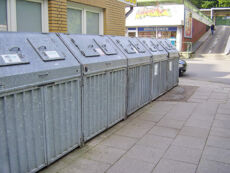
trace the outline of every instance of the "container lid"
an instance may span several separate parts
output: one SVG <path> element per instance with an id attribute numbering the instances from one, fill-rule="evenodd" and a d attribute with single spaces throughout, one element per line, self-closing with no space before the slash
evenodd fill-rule
<path id="1" fill-rule="evenodd" d="M 32 85 L 38 85 L 71 77 L 72 76 L 80 76 L 80 65 L 78 62 L 68 50 L 58 37 L 52 33 L 47 34 L 33 33 L 11 33 L 5 32 L 0 34 L 0 72 L 0 91 L 7 90 L 15 88 L 26 87 Z"/>
<path id="2" fill-rule="evenodd" d="M 85 74 L 89 74 L 98 72 L 102 72 L 106 70 L 110 70 L 120 68 L 127 67 L 127 60 L 126 58 L 110 39 L 105 36 L 93 35 L 88 35 L 66 34 L 59 34 L 59 36 L 64 43 L 72 53 L 79 62 L 84 66 L 83 70 L 84 69 L 83 73 Z"/>
<path id="3" fill-rule="evenodd" d="M 150 63 L 152 62 L 151 55 L 147 50 L 137 38 L 124 37 L 120 36 L 109 36 L 109 37 L 123 53 L 128 59 L 128 65 L 136 65 L 146 63 Z"/>

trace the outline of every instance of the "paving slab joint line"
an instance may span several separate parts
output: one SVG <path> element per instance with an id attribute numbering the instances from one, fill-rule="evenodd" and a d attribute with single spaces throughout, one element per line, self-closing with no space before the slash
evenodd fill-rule
<path id="1" fill-rule="evenodd" d="M 105 173 L 107 173 L 111 167 L 115 165 L 120 159 L 121 161 L 121 158 L 131 150 L 141 139 L 145 137 L 145 135 L 149 133 L 155 126 L 158 126 L 156 124 L 158 123 L 156 123 L 153 127 L 149 129 L 146 133 L 133 144 L 125 153 L 120 156 L 118 160 L 117 160 L 112 164 L 111 164 L 109 168 L 108 167 L 106 171 L 105 169 Z M 160 120 L 164 118 L 165 117 L 167 113 L 170 113 L 168 112 L 172 109 L 169 110 L 164 114 Z M 134 118 L 134 119 L 142 115 L 141 114 L 143 114 L 145 111 L 144 112 L 138 115 L 138 116 Z"/>
<path id="2" fill-rule="evenodd" d="M 205 144 L 202 150 L 200 160 L 199 158 L 198 164 L 196 168 L 195 173 L 197 173 L 198 168 L 203 155 L 205 147 L 206 147 L 208 139 L 210 135 L 211 130 L 213 126 L 215 117 L 216 117 L 217 112 L 220 106 L 220 103 L 216 103 L 218 104 L 217 108 L 215 112 L 215 116 L 212 118 L 212 122 L 210 127 L 208 135 L 205 141 Z"/>
<path id="3" fill-rule="evenodd" d="M 172 145 L 172 144 L 175 140 L 177 136 L 178 136 L 185 125 L 188 120 L 194 112 L 198 105 L 197 103 L 196 105 L 193 109 L 193 110 L 183 124 L 183 127 L 182 125 L 181 130 L 180 128 L 177 134 L 173 139 L 173 140 L 170 145 L 169 145 L 165 151 L 162 156 L 156 164 L 152 170 L 151 173 L 153 173 L 154 169 L 156 168 L 159 163 L 164 157 L 167 152 Z M 180 161 L 186 163 L 188 162 Z M 167 160 L 171 160 L 173 159 L 169 159 Z M 173 161 L 175 161 L 174 159 Z M 192 164 L 191 162 L 190 164 Z"/>

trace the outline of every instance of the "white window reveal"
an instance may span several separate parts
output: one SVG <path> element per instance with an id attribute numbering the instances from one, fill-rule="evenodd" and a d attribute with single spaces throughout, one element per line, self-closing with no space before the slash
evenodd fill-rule
<path id="1" fill-rule="evenodd" d="M 95 7 L 93 7 L 77 3 L 68 2 L 67 16 L 68 30 L 69 33 L 86 34 L 94 34 L 98 35 L 98 34 L 102 35 L 104 33 L 103 10 L 103 9 Z"/>
<path id="2" fill-rule="evenodd" d="M 48 0 L 8 0 L 7 3 L 7 19 L 8 31 L 29 32 L 47 32 L 49 31 L 48 26 Z"/>

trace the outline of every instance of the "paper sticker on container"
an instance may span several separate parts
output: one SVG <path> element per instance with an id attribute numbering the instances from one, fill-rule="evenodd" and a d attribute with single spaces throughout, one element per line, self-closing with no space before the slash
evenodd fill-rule
<path id="1" fill-rule="evenodd" d="M 157 76 L 158 74 L 158 64 L 155 64 L 154 67 L 154 75 Z"/>
<path id="2" fill-rule="evenodd" d="M 56 51 L 45 51 L 45 53 L 48 57 L 50 59 L 57 59 L 61 58 L 59 55 Z"/>
<path id="3" fill-rule="evenodd" d="M 1 55 L 3 59 L 6 64 L 19 63 L 21 63 L 21 61 L 20 57 L 16 54 L 7 54 L 5 55 Z"/>
<path id="4" fill-rule="evenodd" d="M 102 56 L 104 56 L 105 55 L 103 51 L 99 48 L 95 48 L 96 51 Z"/>
<path id="5" fill-rule="evenodd" d="M 169 65 L 169 71 L 172 71 L 172 62 L 170 60 Z"/>

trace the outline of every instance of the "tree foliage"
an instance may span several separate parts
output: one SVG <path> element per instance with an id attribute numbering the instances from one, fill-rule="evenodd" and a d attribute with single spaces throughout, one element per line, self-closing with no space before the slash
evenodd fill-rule
<path id="1" fill-rule="evenodd" d="M 223 7 L 230 7 L 230 0 L 189 0 L 198 8 L 208 8 Z"/>
<path id="2" fill-rule="evenodd" d="M 230 0 L 218 0 L 219 2 L 219 7 L 230 7 Z"/>
<path id="3" fill-rule="evenodd" d="M 203 1 L 201 7 L 201 8 L 205 8 L 206 9 L 211 8 L 218 7 L 218 1 Z"/>

